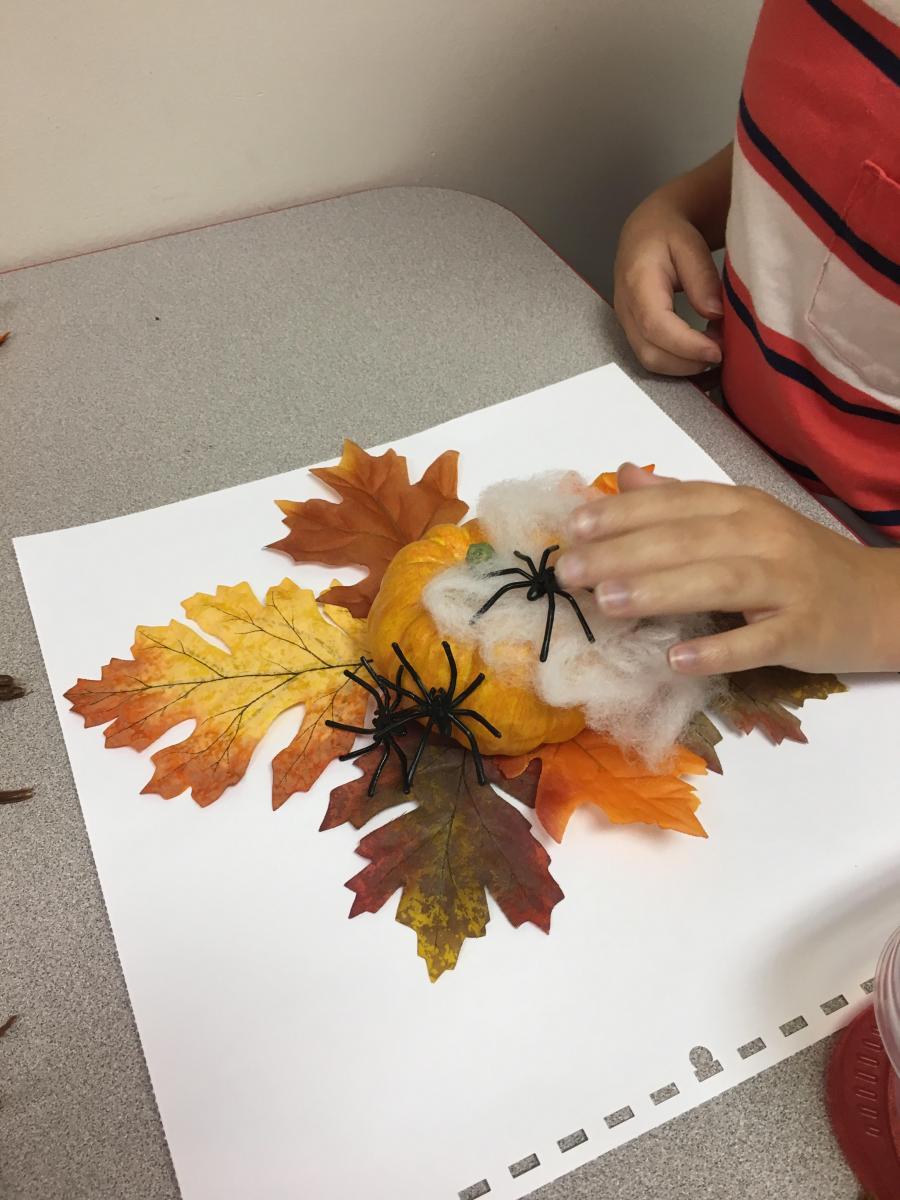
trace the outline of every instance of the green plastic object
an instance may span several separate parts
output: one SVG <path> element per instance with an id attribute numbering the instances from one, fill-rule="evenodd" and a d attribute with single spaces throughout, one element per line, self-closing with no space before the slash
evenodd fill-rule
<path id="1" fill-rule="evenodd" d="M 477 565 L 488 561 L 495 556 L 495 551 L 489 543 L 481 542 L 469 546 L 466 556 L 466 561 L 468 565 Z"/>

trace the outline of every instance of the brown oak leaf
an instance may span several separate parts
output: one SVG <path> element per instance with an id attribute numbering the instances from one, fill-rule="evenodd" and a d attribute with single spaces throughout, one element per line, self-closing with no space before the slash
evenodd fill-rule
<path id="1" fill-rule="evenodd" d="M 837 676 L 829 674 L 811 674 L 780 666 L 770 666 L 732 674 L 725 678 L 725 690 L 710 702 L 710 710 L 737 731 L 746 734 L 758 728 L 777 744 L 785 740 L 807 743 L 799 717 L 785 705 L 800 708 L 807 699 L 825 699 L 829 696 L 847 691 L 847 687 Z"/>
<path id="2" fill-rule="evenodd" d="M 683 747 L 703 759 L 711 771 L 721 775 L 723 770 L 716 748 L 722 738 L 722 734 L 711 720 L 702 712 L 698 712 L 692 718 L 680 736 L 679 741 Z"/>

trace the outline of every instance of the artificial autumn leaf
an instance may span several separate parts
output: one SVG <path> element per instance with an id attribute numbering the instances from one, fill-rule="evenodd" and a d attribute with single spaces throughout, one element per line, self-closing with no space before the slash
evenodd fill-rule
<path id="1" fill-rule="evenodd" d="M 715 747 L 722 739 L 722 734 L 708 717 L 702 711 L 695 714 L 680 736 L 680 742 L 683 747 L 703 759 L 711 771 L 721 775 L 723 771 L 722 765 Z"/>
<path id="2" fill-rule="evenodd" d="M 396 919 L 417 933 L 419 956 L 424 959 L 432 982 L 455 965 L 465 938 L 484 936 L 489 916 L 486 894 L 488 890 L 514 927 L 529 921 L 548 933 L 552 910 L 564 895 L 549 871 L 549 855 L 534 837 L 528 820 L 489 785 L 478 784 L 471 755 L 460 748 L 428 743 L 408 796 L 402 792 L 402 773 L 395 758 L 384 768 L 375 797 L 369 801 L 364 788 L 350 819 L 364 823 L 374 812 L 413 799 L 417 806 L 364 837 L 357 850 L 370 863 L 345 885 L 356 894 L 349 916 L 378 911 L 398 889 L 402 890 Z M 365 770 L 368 778 L 379 756 L 372 755 Z M 377 808 L 368 811 L 365 801 Z"/>
<path id="3" fill-rule="evenodd" d="M 229 648 L 223 651 L 177 620 L 158 628 L 138 627 L 131 660 L 113 659 L 102 671 L 100 680 L 80 680 L 65 694 L 88 727 L 112 722 L 105 732 L 106 746 L 145 749 L 172 727 L 188 719 L 197 722 L 189 737 L 152 755 L 155 771 L 143 792 L 171 798 L 190 788 L 197 804 L 207 806 L 243 777 L 256 745 L 277 716 L 296 705 L 305 705 L 303 720 L 293 741 L 273 759 L 273 808 L 277 808 L 295 792 L 308 790 L 331 760 L 351 748 L 355 735 L 325 727 L 326 718 L 357 725 L 365 714 L 366 693 L 347 678 L 343 671 L 358 666 L 365 626 L 340 608 L 317 606 L 313 593 L 286 579 L 259 601 L 247 583 L 219 587 L 214 596 L 199 593 L 183 603 L 186 616 Z"/>
<path id="4" fill-rule="evenodd" d="M 614 823 L 645 823 L 688 834 L 705 837 L 705 832 L 695 814 L 700 802 L 692 785 L 679 777 L 684 774 L 703 775 L 708 767 L 701 757 L 681 747 L 676 747 L 672 758 L 662 773 L 652 773 L 638 761 L 629 757 L 610 740 L 591 730 L 585 730 L 570 741 L 542 746 L 531 753 L 513 758 L 496 760 L 506 778 L 516 778 L 535 757 L 542 762 L 535 806 L 537 815 L 547 832 L 557 841 L 561 841 L 568 822 L 576 808 L 583 804 L 595 804 Z"/>
<path id="5" fill-rule="evenodd" d="M 411 799 L 402 790 L 403 781 L 395 760 L 380 779 L 374 796 L 367 795 L 372 769 L 331 790 L 327 811 L 319 828 L 323 831 L 348 823 L 358 830 L 382 812 Z M 534 759 L 521 774 L 513 778 L 506 777 L 500 765 L 508 760 L 498 757 L 483 757 L 483 763 L 486 779 L 526 806 L 534 808 L 540 774 L 540 762 Z M 458 743 L 432 735 L 431 742 L 436 745 L 443 744 L 447 748 L 458 749 Z M 376 762 L 380 754 L 379 750 L 374 752 Z M 385 786 L 384 779 L 391 781 L 391 786 Z M 368 765 L 359 760 L 358 765 L 362 767 Z"/>
<path id="6" fill-rule="evenodd" d="M 341 605 L 360 618 L 366 616 L 381 584 L 385 570 L 400 549 L 422 537 L 433 525 L 458 523 L 468 508 L 456 495 L 458 453 L 448 450 L 433 462 L 417 484 L 410 483 L 406 459 L 392 450 L 374 457 L 349 440 L 344 443 L 342 459 L 337 467 L 315 468 L 310 472 L 341 496 L 339 503 L 316 498 L 305 502 L 279 501 L 289 533 L 268 548 L 284 551 L 298 563 L 317 563 L 336 567 L 355 566 L 367 568 L 366 578 L 351 586 L 333 586 L 321 596 L 324 601 Z"/>
<path id="7" fill-rule="evenodd" d="M 746 734 L 758 728 L 778 745 L 784 740 L 807 743 L 799 717 L 784 706 L 802 707 L 807 699 L 825 699 L 831 695 L 847 691 L 846 685 L 833 674 L 811 674 L 780 666 L 769 666 L 725 676 L 725 689 L 710 702 L 709 708 L 737 731 Z"/>
<path id="8" fill-rule="evenodd" d="M 618 480 L 618 472 L 605 472 L 596 477 L 590 486 L 605 495 L 616 495 L 619 493 Z M 648 465 L 641 468 L 645 471 L 651 474 L 655 471 L 655 465 Z"/>
<path id="9" fill-rule="evenodd" d="M 6 331 L 0 334 L 0 347 L 4 344 L 10 335 L 10 331 Z"/>

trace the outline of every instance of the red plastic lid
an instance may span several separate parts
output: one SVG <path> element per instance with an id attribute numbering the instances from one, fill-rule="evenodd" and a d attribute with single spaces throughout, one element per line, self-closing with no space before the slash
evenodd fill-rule
<path id="1" fill-rule="evenodd" d="M 861 1185 L 876 1200 L 897 1200 L 900 1194 L 900 1083 L 893 1071 L 878 1030 L 873 1007 L 869 1007 L 854 1020 L 839 1037 L 829 1065 L 827 1079 L 827 1101 L 833 1129 L 846 1159 Z"/>

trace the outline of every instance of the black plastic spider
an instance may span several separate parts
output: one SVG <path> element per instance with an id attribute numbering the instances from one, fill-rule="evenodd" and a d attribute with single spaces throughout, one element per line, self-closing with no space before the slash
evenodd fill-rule
<path id="1" fill-rule="evenodd" d="M 381 772 L 392 750 L 397 754 L 403 768 L 405 793 L 410 791 L 421 758 L 433 728 L 444 737 L 452 737 L 454 728 L 463 733 L 469 743 L 479 783 L 486 784 L 483 762 L 474 734 L 462 718 L 479 723 L 498 739 L 503 735 L 488 720 L 475 710 L 461 706 L 485 680 L 481 672 L 457 695 L 458 670 L 450 645 L 445 640 L 442 644 L 449 666 L 448 687 L 427 687 L 398 644 L 393 642 L 392 648 L 400 664 L 395 683 L 375 673 L 367 661 L 362 662 L 377 685 L 377 689 L 349 671 L 344 673 L 371 693 L 376 699 L 376 709 L 371 728 L 357 727 L 331 721 L 326 722 L 330 727 L 373 736 L 372 743 L 346 755 L 342 759 L 356 758 L 381 746 L 383 756 L 369 784 L 368 795 L 373 795 Z M 410 762 L 395 739 L 407 731 L 406 726 L 413 721 L 425 721 L 419 742 Z M 408 673 L 419 693 L 406 688 L 402 681 L 404 670 Z M 403 699 L 411 702 L 410 707 L 400 708 Z"/>
<path id="2" fill-rule="evenodd" d="M 527 601 L 535 601 L 546 597 L 548 604 L 547 620 L 540 655 L 541 663 L 547 661 L 554 624 L 557 595 L 570 603 L 589 642 L 594 644 L 595 638 L 575 598 L 559 586 L 553 565 L 549 565 L 549 556 L 560 548 L 557 544 L 544 549 L 537 567 L 530 556 L 514 550 L 514 556 L 526 564 L 529 570 L 515 567 L 488 572 L 488 577 L 495 577 L 515 575 L 521 578 L 504 585 L 474 614 L 473 621 L 482 616 L 506 594 L 514 590 L 527 588 L 526 597 Z"/>
<path id="3" fill-rule="evenodd" d="M 407 757 L 397 739 L 407 733 L 405 720 L 399 720 L 397 711 L 404 698 L 402 687 L 403 666 L 399 669 L 394 683 L 375 672 L 369 660 L 363 657 L 358 668 L 344 671 L 346 677 L 374 696 L 375 706 L 371 727 L 356 726 L 331 720 L 324 722 L 328 727 L 362 735 L 371 735 L 373 740 L 370 744 L 340 756 L 340 761 L 347 761 L 361 757 L 377 749 L 381 749 L 382 756 L 372 775 L 367 791 L 370 797 L 374 795 L 378 782 L 392 751 L 397 755 L 403 772 L 404 790 L 408 792 L 409 765 Z M 371 678 L 371 684 L 356 673 L 363 668 Z"/>

